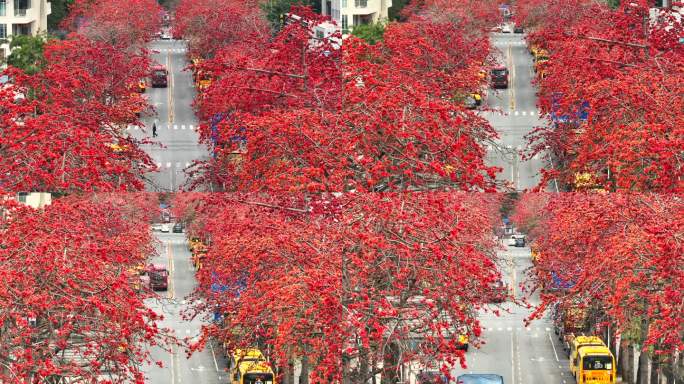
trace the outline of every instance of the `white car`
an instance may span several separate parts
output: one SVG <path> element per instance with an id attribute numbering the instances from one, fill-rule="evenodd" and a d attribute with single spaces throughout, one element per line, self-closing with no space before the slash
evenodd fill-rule
<path id="1" fill-rule="evenodd" d="M 161 232 L 165 232 L 166 233 L 170 232 L 171 228 L 171 225 L 167 223 L 164 224 L 163 223 L 160 229 Z"/>
<path id="2" fill-rule="evenodd" d="M 508 245 L 511 246 L 516 246 L 516 243 L 517 239 L 522 239 L 524 242 L 525 238 L 525 235 L 519 234 L 514 234 L 509 238 Z"/>
<path id="3" fill-rule="evenodd" d="M 504 33 L 512 33 L 512 29 L 510 25 L 508 24 L 504 24 L 502 27 L 501 32 Z"/>

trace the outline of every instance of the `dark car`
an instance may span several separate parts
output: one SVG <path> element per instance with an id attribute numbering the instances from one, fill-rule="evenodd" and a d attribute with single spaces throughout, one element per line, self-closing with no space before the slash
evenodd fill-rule
<path id="1" fill-rule="evenodd" d="M 520 236 L 515 238 L 515 247 L 525 247 L 526 243 L 526 240 L 524 236 Z"/>
<path id="2" fill-rule="evenodd" d="M 522 25 L 520 25 L 516 24 L 514 28 L 514 33 L 519 34 L 524 32 L 524 29 Z"/>
<path id="3" fill-rule="evenodd" d="M 174 233 L 182 233 L 183 231 L 183 224 L 179 222 L 175 224 L 174 225 L 172 231 Z"/>
<path id="4" fill-rule="evenodd" d="M 491 69 L 490 73 L 491 81 L 491 86 L 494 88 L 508 88 L 508 78 L 509 72 L 507 68 L 503 67 L 497 67 Z"/>
<path id="5" fill-rule="evenodd" d="M 168 290 L 168 279 L 169 275 L 166 266 L 162 264 L 150 264 L 147 269 L 147 274 L 149 277 L 149 284 L 151 289 L 156 290 Z"/>
<path id="6" fill-rule="evenodd" d="M 491 286 L 491 290 L 489 298 L 489 302 L 494 303 L 500 303 L 505 302 L 507 298 L 509 293 L 508 288 L 502 280 L 499 280 Z"/>
<path id="7" fill-rule="evenodd" d="M 167 87 L 168 83 L 168 71 L 164 66 L 158 65 L 152 68 L 151 75 L 151 83 L 153 87 Z"/>

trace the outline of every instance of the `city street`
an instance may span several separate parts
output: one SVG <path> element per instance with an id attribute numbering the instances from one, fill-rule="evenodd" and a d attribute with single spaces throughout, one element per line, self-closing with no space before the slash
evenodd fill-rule
<path id="1" fill-rule="evenodd" d="M 546 318 L 534 322 L 526 328 L 523 321 L 531 311 L 506 302 L 500 317 L 484 310 L 480 317 L 484 330 L 481 349 L 471 348 L 467 355 L 467 369 L 454 371 L 455 376 L 462 373 L 496 373 L 503 376 L 506 383 L 531 384 L 568 383 L 574 381 L 567 370 L 567 359 L 554 333 L 550 320 Z M 539 182 L 539 170 L 543 164 L 539 156 L 523 162 L 520 153 L 526 149 L 525 135 L 544 122 L 537 113 L 535 89 L 531 82 L 534 77 L 532 62 L 522 34 L 492 34 L 492 42 L 501 53 L 501 62 L 509 68 L 509 89 L 489 90 L 486 99 L 486 108 L 494 111 L 481 111 L 501 136 L 495 148 L 489 148 L 488 157 L 490 164 L 503 167 L 498 179 L 508 181 L 517 191 L 532 188 Z M 208 152 L 198 143 L 197 122 L 191 107 L 194 91 L 190 73 L 182 69 L 187 65 L 183 41 L 160 41 L 152 43 L 153 59 L 169 68 L 169 88 L 148 88 L 147 94 L 157 113 L 156 119 L 145 119 L 146 131 L 133 128 L 132 134 L 140 138 L 144 134 L 151 136 L 152 121 L 156 121 L 159 141 L 163 147 L 149 145 L 149 152 L 160 168 L 160 172 L 152 177 L 151 190 L 177 190 L 185 180 L 183 170 L 194 160 L 206 158 Z M 192 291 L 195 279 L 184 234 L 159 233 L 160 246 L 159 255 L 152 262 L 169 265 L 170 274 L 169 289 L 164 299 L 150 304 L 154 309 L 163 313 L 166 319 L 159 326 L 171 328 L 178 338 L 192 338 L 198 335 L 200 324 L 198 320 L 189 322 L 182 319 L 181 312 L 186 306 L 186 297 Z M 188 359 L 184 351 L 175 349 L 172 353 L 158 349 L 152 351 L 153 358 L 164 362 L 164 367 L 152 366 L 145 369 L 151 383 L 223 383 L 229 380 L 224 370 L 226 362 L 219 349 L 211 347 L 194 354 Z M 503 266 L 507 284 L 515 289 L 518 297 L 522 295 L 519 286 L 525 275 L 525 270 L 531 266 L 529 248 L 516 248 L 505 245 L 500 257 L 509 264 Z M 537 298 L 531 297 L 531 305 Z"/>
<path id="2" fill-rule="evenodd" d="M 488 148 L 487 164 L 503 168 L 498 176 L 498 180 L 509 182 L 511 187 L 517 190 L 523 190 L 533 188 L 539 183 L 540 177 L 539 170 L 545 165 L 540 154 L 529 160 L 522 161 L 521 152 L 527 151 L 527 141 L 525 137 L 536 127 L 543 125 L 544 121 L 539 114 L 536 104 L 536 90 L 532 82 L 534 75 L 532 58 L 527 49 L 523 34 L 499 33 L 492 33 L 491 38 L 491 43 L 498 51 L 499 63 L 509 68 L 509 87 L 505 89 L 489 89 L 485 98 L 485 108 L 490 109 L 479 113 L 488 120 L 499 134 L 499 139 L 495 146 Z"/>
<path id="3" fill-rule="evenodd" d="M 169 284 L 167 292 L 159 291 L 160 300 L 150 300 L 149 304 L 156 312 L 164 315 L 164 320 L 158 323 L 159 328 L 169 328 L 177 338 L 182 339 L 195 340 L 199 332 L 201 323 L 199 319 L 187 321 L 182 318 L 182 311 L 188 308 L 186 298 L 192 291 L 195 285 L 194 272 L 184 233 L 163 233 L 157 232 L 158 244 L 158 255 L 149 261 L 153 263 L 166 265 L 169 271 Z M 211 345 L 202 351 L 196 352 L 188 358 L 186 352 L 181 348 L 174 348 L 172 353 L 155 347 L 151 352 L 153 361 L 163 361 L 163 368 L 156 365 L 149 366 L 144 369 L 149 383 L 162 384 L 202 383 L 211 384 L 227 383 L 228 379 L 225 369 L 226 360 L 218 347 Z"/>
<path id="4" fill-rule="evenodd" d="M 465 373 L 494 373 L 503 376 L 506 384 L 558 384 L 573 383 L 574 381 L 568 370 L 568 360 L 554 332 L 551 320 L 545 317 L 532 323 L 526 328 L 523 321 L 532 311 L 510 303 L 503 303 L 501 315 L 497 316 L 490 312 L 482 312 L 480 318 L 484 331 L 482 336 L 484 343 L 480 349 L 472 348 L 466 355 L 468 368 L 464 370 L 458 369 L 454 371 L 455 376 Z M 499 253 L 499 257 L 509 265 L 502 266 L 507 285 L 514 288 L 517 299 L 523 297 L 519 284 L 525 279 L 526 270 L 531 267 L 530 251 L 529 247 L 521 248 L 503 245 L 504 249 Z M 530 305 L 538 304 L 538 298 L 536 294 L 529 298 Z"/>
<path id="5" fill-rule="evenodd" d="M 187 66 L 185 42 L 176 40 L 156 40 L 149 47 L 152 51 L 152 60 L 156 63 L 164 65 L 169 71 L 168 88 L 153 88 L 149 83 L 145 94 L 149 99 L 149 104 L 155 108 L 156 116 L 142 117 L 145 127 L 144 131 L 137 127 L 128 127 L 130 134 L 137 138 L 152 137 L 152 124 L 156 123 L 158 137 L 155 139 L 159 144 L 144 146 L 157 165 L 160 171 L 151 175 L 148 190 L 153 191 L 173 191 L 181 189 L 186 181 L 184 169 L 191 165 L 193 161 L 206 159 L 208 155 L 206 148 L 198 143 L 197 122 L 192 106 L 195 93 L 191 72 L 184 70 Z"/>

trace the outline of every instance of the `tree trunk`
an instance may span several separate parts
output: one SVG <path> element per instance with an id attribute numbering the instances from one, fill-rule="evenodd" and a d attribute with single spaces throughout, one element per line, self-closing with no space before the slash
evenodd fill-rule
<path id="1" fill-rule="evenodd" d="M 392 343 L 387 346 L 387 351 L 384 356 L 383 367 L 383 372 L 381 382 L 381 384 L 396 384 L 399 380 L 398 372 L 399 364 L 399 355 L 400 351 L 396 343 Z"/>
<path id="2" fill-rule="evenodd" d="M 650 384 L 660 384 L 660 364 L 657 356 L 651 360 L 651 362 L 650 381 L 649 379 Z"/>
<path id="3" fill-rule="evenodd" d="M 301 371 L 300 375 L 299 384 L 309 384 L 309 363 L 308 356 L 306 355 L 302 357 L 301 364 Z"/>
<path id="4" fill-rule="evenodd" d="M 294 381 L 294 371 L 292 361 L 290 361 L 292 360 L 288 361 L 287 365 L 283 367 L 283 379 L 282 383 L 285 384 L 295 384 Z"/>
<path id="5" fill-rule="evenodd" d="M 638 361 L 637 376 L 636 384 L 649 384 L 648 366 L 650 358 L 648 352 L 643 350 L 643 344 L 647 337 L 649 328 L 649 322 L 647 318 L 643 317 L 640 324 L 640 338 L 642 342 L 640 346 L 640 353 Z"/>
<path id="6" fill-rule="evenodd" d="M 641 350 L 640 346 L 640 352 L 638 360 L 637 373 L 637 377 L 636 384 L 648 384 L 648 366 L 649 360 L 647 352 Z"/>
<path id="7" fill-rule="evenodd" d="M 621 353 L 622 359 L 621 370 L 623 382 L 630 384 L 634 383 L 633 382 L 633 349 L 631 345 L 628 345 L 626 341 L 621 342 Z"/>

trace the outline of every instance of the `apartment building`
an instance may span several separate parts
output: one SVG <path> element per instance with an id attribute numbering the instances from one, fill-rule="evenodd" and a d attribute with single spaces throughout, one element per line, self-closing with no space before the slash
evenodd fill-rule
<path id="1" fill-rule="evenodd" d="M 343 36 L 348 35 L 354 26 L 376 22 L 388 19 L 388 9 L 392 6 L 392 0 L 322 0 L 322 13 L 331 17 L 342 30 Z"/>
<path id="2" fill-rule="evenodd" d="M 47 17 L 51 12 L 51 3 L 47 0 L 0 0 L 0 41 L 4 40 L 13 35 L 34 35 L 41 31 L 47 31 Z M 4 62 L 4 60 L 9 53 L 9 45 L 7 41 L 0 43 L 0 62 Z"/>

